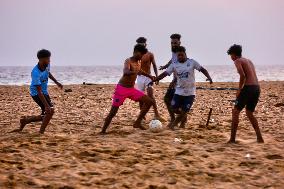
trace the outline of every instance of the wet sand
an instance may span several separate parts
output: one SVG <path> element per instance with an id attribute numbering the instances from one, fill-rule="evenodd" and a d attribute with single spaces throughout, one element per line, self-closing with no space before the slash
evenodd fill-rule
<path id="1" fill-rule="evenodd" d="M 0 86 L 0 188 L 118 188 L 168 189 L 181 188 L 235 188 L 284 188 L 284 82 L 261 82 L 262 93 L 256 112 L 264 139 L 266 144 L 258 144 L 253 129 L 245 117 L 245 112 L 242 113 L 239 128 L 237 135 L 238 144 L 226 144 L 230 134 L 231 114 L 232 105 L 230 101 L 235 98 L 235 91 L 203 90 L 198 90 L 196 100 L 187 125 L 184 130 L 171 131 L 165 130 L 159 133 L 152 133 L 148 130 L 142 131 L 131 128 L 139 112 L 138 104 L 128 100 L 123 105 L 114 119 L 106 136 L 97 135 L 110 108 L 114 85 L 79 85 L 65 86 L 73 90 L 67 94 L 54 86 L 50 86 L 50 95 L 55 105 L 55 116 L 42 137 L 38 134 L 40 123 L 27 125 L 22 133 L 8 133 L 12 130 L 18 128 L 20 116 L 38 114 L 40 110 L 29 96 L 28 86 Z M 159 109 L 164 118 L 169 118 L 162 99 L 167 86 L 163 84 L 156 88 L 156 95 Z M 237 87 L 237 83 L 215 83 L 212 87 Z M 205 127 L 208 112 L 212 106 L 213 112 L 209 127 Z M 146 126 L 153 117 L 152 109 L 147 116 Z M 209 87 L 206 83 L 198 83 L 198 86 Z M 175 138 L 181 139 L 181 142 L 174 142 Z"/>

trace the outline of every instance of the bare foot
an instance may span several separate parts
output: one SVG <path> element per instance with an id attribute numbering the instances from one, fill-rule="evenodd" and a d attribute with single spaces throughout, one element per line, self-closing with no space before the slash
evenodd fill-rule
<path id="1" fill-rule="evenodd" d="M 264 142 L 263 138 L 260 138 L 256 140 L 258 141 L 256 142 L 260 143 L 264 143 Z"/>
<path id="2" fill-rule="evenodd" d="M 22 131 L 27 123 L 26 122 L 25 118 L 21 118 L 20 121 L 20 126 L 19 131 Z"/>
<path id="3" fill-rule="evenodd" d="M 169 129 L 174 131 L 175 130 L 172 122 L 170 122 L 167 126 Z"/>
<path id="4" fill-rule="evenodd" d="M 236 141 L 235 140 L 231 140 L 231 139 L 226 143 L 231 144 L 236 144 Z"/>
<path id="5" fill-rule="evenodd" d="M 132 126 L 135 128 L 138 128 L 142 130 L 148 130 L 146 128 L 141 125 L 141 123 L 136 123 Z"/>
<path id="6" fill-rule="evenodd" d="M 186 124 L 187 123 L 181 123 L 179 128 L 180 128 L 184 129 Z"/>
<path id="7" fill-rule="evenodd" d="M 20 132 L 23 130 L 26 124 L 26 122 L 25 118 L 21 118 L 20 121 L 20 128 L 19 129 L 15 129 L 9 132 L 9 133 Z"/>
<path id="8" fill-rule="evenodd" d="M 101 135 L 105 135 L 108 134 L 104 131 L 102 131 L 98 134 Z"/>
<path id="9" fill-rule="evenodd" d="M 159 115 L 157 117 L 156 115 L 154 119 L 159 120 L 161 122 L 166 122 L 166 120 L 162 117 Z"/>

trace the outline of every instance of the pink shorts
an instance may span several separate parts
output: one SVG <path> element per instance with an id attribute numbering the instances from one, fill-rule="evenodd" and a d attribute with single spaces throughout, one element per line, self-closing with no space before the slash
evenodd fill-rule
<path id="1" fill-rule="evenodd" d="M 145 94 L 137 89 L 133 88 L 128 88 L 121 86 L 123 85 L 117 84 L 115 91 L 113 95 L 113 99 L 112 106 L 118 107 L 122 105 L 126 98 L 128 98 L 134 101 L 139 101 Z"/>

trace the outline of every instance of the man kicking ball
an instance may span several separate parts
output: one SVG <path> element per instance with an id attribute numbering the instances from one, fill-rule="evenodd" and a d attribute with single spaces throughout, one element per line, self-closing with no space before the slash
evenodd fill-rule
<path id="1" fill-rule="evenodd" d="M 157 105 L 155 100 L 154 95 L 153 85 L 151 85 L 152 80 L 149 78 L 143 75 L 138 75 L 137 80 L 137 88 L 142 91 L 145 92 L 145 90 L 147 91 L 147 95 L 151 98 L 152 98 L 154 103 L 153 106 L 154 111 L 155 115 L 155 119 L 162 121 L 165 121 L 160 115 L 158 111 Z M 155 76 L 158 76 L 158 72 L 154 56 L 154 54 L 148 51 L 142 58 L 141 61 L 141 70 L 142 70 L 148 74 L 150 75 L 151 73 L 151 64 L 153 67 L 153 71 L 154 69 Z M 147 45 L 147 39 L 144 37 L 139 37 L 136 41 L 137 43 L 146 47 Z M 142 108 L 143 104 L 140 103 L 140 109 Z"/>
<path id="2" fill-rule="evenodd" d="M 175 74 L 174 75 L 173 79 L 171 82 L 164 97 L 164 101 L 168 110 L 170 116 L 171 122 L 175 120 L 175 114 L 172 108 L 171 103 L 175 93 L 175 88 L 177 80 Z M 171 45 L 172 57 L 170 61 L 165 65 L 160 67 L 160 70 L 163 70 L 168 68 L 171 64 L 175 64 L 177 61 L 177 54 L 176 50 L 181 44 L 181 35 L 179 34 L 173 34 L 170 36 L 171 40 Z M 183 120 L 182 123 L 184 126 L 187 120 Z"/>
<path id="3" fill-rule="evenodd" d="M 101 134 L 105 134 L 107 129 L 110 124 L 112 119 L 116 114 L 120 106 L 122 105 L 126 98 L 128 98 L 134 101 L 140 101 L 143 105 L 139 115 L 133 126 L 134 128 L 138 128 L 142 130 L 146 130 L 141 124 L 142 119 L 143 119 L 150 108 L 154 104 L 153 99 L 149 97 L 139 90 L 134 88 L 135 82 L 138 75 L 144 75 L 152 80 L 156 78 L 148 74 L 141 70 L 141 59 L 143 55 L 147 53 L 147 49 L 143 45 L 137 44 L 134 48 L 133 56 L 127 59 L 124 64 L 123 75 L 116 87 L 114 92 L 112 106 L 110 112 L 106 118 L 102 129 Z"/>
<path id="4" fill-rule="evenodd" d="M 169 76 L 173 73 L 175 73 L 177 78 L 177 83 L 175 93 L 172 102 L 172 107 L 174 111 L 178 116 L 167 126 L 173 130 L 182 120 L 186 120 L 187 114 L 191 108 L 193 104 L 195 97 L 196 92 L 195 79 L 195 75 L 194 70 L 198 70 L 204 74 L 212 85 L 212 80 L 207 70 L 194 60 L 192 59 L 188 59 L 186 53 L 186 49 L 181 46 L 176 48 L 177 56 L 177 63 L 170 65 L 167 70 L 157 77 L 154 81 L 155 82 L 160 80 L 167 76 Z"/>
<path id="5" fill-rule="evenodd" d="M 228 143 L 235 143 L 236 134 L 238 126 L 239 120 L 239 115 L 245 106 L 246 108 L 246 114 L 252 125 L 254 129 L 257 136 L 257 142 L 262 143 L 264 142 L 258 124 L 257 120 L 253 113 L 254 112 L 259 99 L 260 93 L 260 89 L 254 65 L 250 60 L 242 57 L 242 46 L 234 44 L 236 45 L 231 46 L 227 52 L 231 57 L 235 65 L 240 76 L 239 89 L 236 95 L 236 103 L 234 108 L 232 112 L 232 116 L 231 137 Z"/>
<path id="6" fill-rule="evenodd" d="M 41 115 L 37 116 L 30 116 L 22 117 L 20 120 L 20 127 L 17 131 L 21 131 L 24 129 L 25 125 L 30 123 L 33 122 L 37 122 L 42 121 L 42 124 L 40 128 L 40 134 L 44 134 L 46 128 L 52 117 L 54 113 L 54 109 L 48 91 L 48 80 L 49 78 L 55 82 L 59 88 L 63 88 L 62 84 L 59 83 L 53 76 L 50 71 L 50 61 L 51 53 L 47 50 L 43 49 L 39 51 L 38 50 L 37 57 L 39 60 L 38 64 L 34 67 L 31 73 L 32 81 L 31 80 L 30 90 L 30 94 L 33 99 L 38 105 L 41 109 Z"/>

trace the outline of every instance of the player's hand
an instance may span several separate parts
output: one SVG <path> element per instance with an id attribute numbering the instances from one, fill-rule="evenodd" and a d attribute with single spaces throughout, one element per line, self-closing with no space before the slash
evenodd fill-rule
<path id="1" fill-rule="evenodd" d="M 164 66 L 160 66 L 159 69 L 160 70 L 164 70 L 166 68 Z"/>
<path id="2" fill-rule="evenodd" d="M 51 107 L 50 106 L 46 106 L 45 109 L 45 113 L 47 114 L 51 114 Z"/>
<path id="3" fill-rule="evenodd" d="M 205 80 L 210 82 L 210 84 L 213 84 L 213 82 L 211 78 Z"/>
<path id="4" fill-rule="evenodd" d="M 58 82 L 56 83 L 59 88 L 62 89 L 63 89 L 63 85 L 60 83 Z"/>
<path id="5" fill-rule="evenodd" d="M 236 94 L 237 99 L 238 98 L 240 94 L 241 91 L 239 89 Z"/>
<path id="6" fill-rule="evenodd" d="M 153 86 L 154 82 L 152 81 L 146 86 L 148 87 Z"/>

